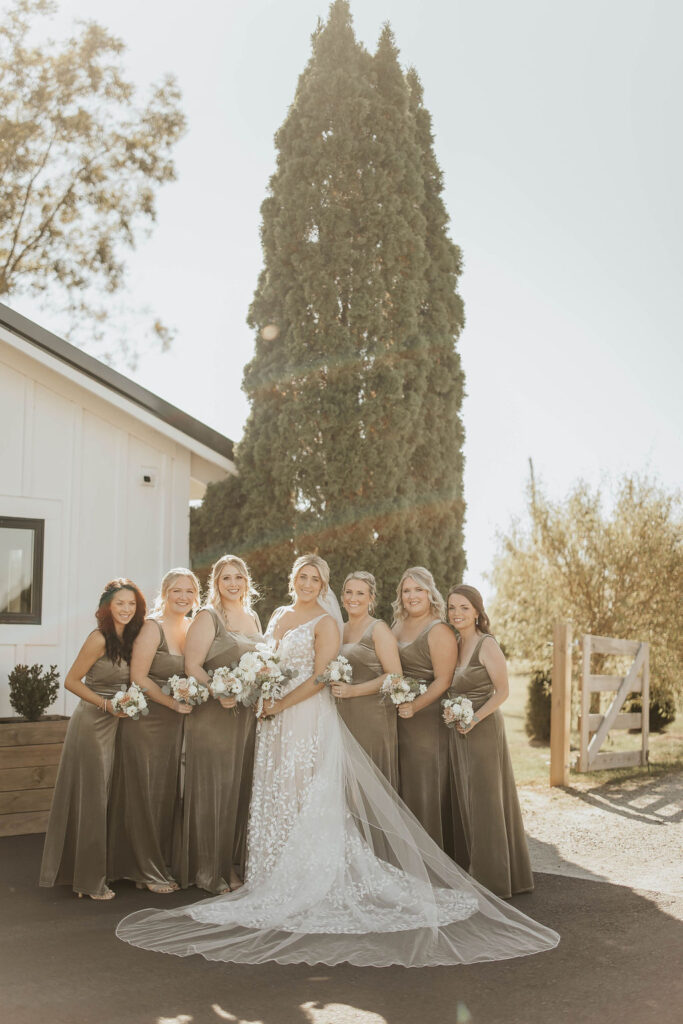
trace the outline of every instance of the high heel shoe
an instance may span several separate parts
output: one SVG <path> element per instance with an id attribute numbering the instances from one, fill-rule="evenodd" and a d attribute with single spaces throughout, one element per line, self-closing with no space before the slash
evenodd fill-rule
<path id="1" fill-rule="evenodd" d="M 99 894 L 91 894 L 80 892 L 74 894 L 80 899 L 86 897 L 86 896 L 95 901 L 108 901 L 115 898 L 116 894 L 114 891 L 106 887 L 103 893 Z"/>
<path id="2" fill-rule="evenodd" d="M 151 883 L 135 882 L 136 889 L 141 890 L 146 889 L 155 894 L 168 894 L 179 891 L 179 886 L 176 882 L 158 883 Z"/>

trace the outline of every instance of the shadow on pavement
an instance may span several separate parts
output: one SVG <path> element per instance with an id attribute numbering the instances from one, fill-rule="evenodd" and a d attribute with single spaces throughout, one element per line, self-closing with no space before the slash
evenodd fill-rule
<path id="1" fill-rule="evenodd" d="M 628 888 L 567 876 L 537 875 L 537 891 L 513 900 L 522 911 L 561 932 L 561 943 L 557 950 L 522 959 L 460 967 L 415 969 L 393 968 L 243 966 L 210 963 L 198 957 L 177 958 L 134 949 L 114 938 L 117 920 L 138 908 L 192 902 L 200 896 L 195 890 L 165 897 L 137 891 L 129 882 L 117 885 L 118 897 L 107 904 L 75 899 L 67 888 L 40 890 L 36 884 L 43 836 L 26 836 L 0 839 L 0 977 L 4 1018 L 13 1024 L 218 1024 L 222 1021 L 273 1024 L 417 1024 L 562 1024 L 568 1022 L 611 1024 L 678 1024 L 682 992 L 677 952 L 683 939 L 683 925 Z"/>
<path id="2" fill-rule="evenodd" d="M 560 787 L 567 795 L 608 812 L 648 824 L 673 824 L 683 821 L 683 776 L 667 774 L 668 775 L 652 778 L 646 782 L 640 782 L 636 788 L 623 783 L 608 782 L 586 791 L 570 787 Z"/>

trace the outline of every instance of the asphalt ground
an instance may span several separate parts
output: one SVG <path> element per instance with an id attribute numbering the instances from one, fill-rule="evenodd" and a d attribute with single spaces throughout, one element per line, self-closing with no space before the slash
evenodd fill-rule
<path id="1" fill-rule="evenodd" d="M 273 1024 L 412 1024 L 431 1021 L 452 1024 L 679 1024 L 683 1017 L 683 984 L 682 980 L 683 924 L 671 914 L 674 897 L 663 901 L 623 886 L 579 878 L 545 874 L 536 875 L 536 891 L 513 900 L 521 910 L 561 933 L 561 944 L 551 952 L 497 963 L 418 969 L 215 964 L 196 956 L 182 959 L 136 949 L 116 939 L 113 929 L 123 916 L 142 907 L 177 905 L 204 897 L 196 890 L 164 897 L 137 891 L 131 883 L 118 883 L 117 898 L 107 903 L 75 898 L 67 887 L 40 889 L 37 883 L 43 836 L 0 838 L 0 1021 L 4 1024 L 217 1024 L 221 1021 Z"/>

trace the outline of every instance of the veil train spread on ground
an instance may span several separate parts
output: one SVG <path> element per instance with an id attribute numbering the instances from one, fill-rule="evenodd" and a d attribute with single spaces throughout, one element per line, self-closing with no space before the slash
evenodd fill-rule
<path id="1" fill-rule="evenodd" d="M 326 686 L 320 692 L 259 725 L 249 836 L 247 880 L 240 890 L 177 909 L 139 911 L 119 922 L 117 937 L 138 947 L 183 956 L 198 953 L 210 960 L 255 964 L 270 961 L 281 963 L 430 966 L 506 959 L 552 949 L 560 940 L 556 932 L 534 921 L 478 885 L 433 842 L 341 722 Z M 280 647 L 302 680 L 312 670 L 314 621 L 289 631 Z"/>

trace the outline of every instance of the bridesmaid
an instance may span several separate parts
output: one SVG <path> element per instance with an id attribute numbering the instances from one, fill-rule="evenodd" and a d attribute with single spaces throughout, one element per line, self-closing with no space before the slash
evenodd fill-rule
<path id="1" fill-rule="evenodd" d="M 508 898 L 513 894 L 533 891 L 533 879 L 528 850 L 500 706 L 510 694 L 504 655 L 491 633 L 481 594 L 473 587 L 462 585 L 451 589 L 448 598 L 448 619 L 460 635 L 458 661 L 449 696 L 462 695 L 471 699 L 475 713 L 473 721 L 466 729 L 458 726 L 450 731 L 450 755 L 465 831 L 470 873 L 476 880 L 501 898 Z"/>
<path id="2" fill-rule="evenodd" d="M 136 721 L 122 722 L 118 731 L 114 776 L 110 806 L 109 853 L 110 878 L 129 878 L 154 893 L 169 893 L 179 888 L 171 872 L 174 840 L 180 825 L 180 761 L 183 738 L 183 716 L 193 711 L 191 706 L 161 692 L 161 688 L 172 675 L 184 676 L 184 655 L 186 636 L 191 620 L 200 603 L 199 584 L 193 572 L 185 567 L 169 570 L 162 579 L 160 593 L 150 618 L 145 622 L 133 646 L 130 677 L 146 691 L 151 714 Z"/>
<path id="3" fill-rule="evenodd" d="M 181 886 L 196 885 L 211 893 L 225 893 L 242 885 L 246 852 L 246 831 L 253 770 L 256 718 L 250 710 L 237 705 L 234 696 L 210 701 L 194 708 L 185 725 L 186 756 L 183 817 L 179 866 Z M 185 671 L 201 682 L 209 683 L 209 670 L 224 666 L 234 667 L 245 652 L 253 650 L 263 640 L 259 619 L 250 606 L 256 594 L 245 561 L 233 555 L 224 555 L 212 566 L 207 604 L 196 616 L 188 632 L 185 653 Z"/>
<path id="4" fill-rule="evenodd" d="M 117 578 L 108 583 L 101 596 L 96 614 L 98 628 L 89 634 L 66 676 L 64 687 L 81 698 L 70 720 L 63 747 L 45 841 L 39 885 L 70 884 L 79 897 L 85 895 L 97 900 L 111 900 L 116 895 L 106 884 L 111 875 L 107 861 L 107 815 L 119 719 L 128 717 L 112 710 L 110 699 L 124 685 L 129 685 L 129 666 L 133 643 L 142 628 L 146 611 L 146 602 L 138 587 L 128 579 Z"/>
<path id="5" fill-rule="evenodd" d="M 430 572 L 425 567 L 414 567 L 405 571 L 397 588 L 397 597 L 393 604 L 394 616 L 393 631 L 398 640 L 403 674 L 408 678 L 425 682 L 428 690 L 412 702 L 398 705 L 398 748 L 401 797 L 431 837 L 447 854 L 460 862 L 465 854 L 457 806 L 453 806 L 449 767 L 449 732 L 442 719 L 440 701 L 451 682 L 457 658 L 457 642 L 452 630 L 445 624 L 445 604 Z"/>
<path id="6" fill-rule="evenodd" d="M 383 622 L 373 617 L 376 595 L 376 578 L 368 572 L 358 571 L 347 576 L 342 589 L 342 603 L 349 619 L 345 625 L 341 653 L 350 663 L 353 671 L 353 678 L 351 684 L 337 683 L 331 686 L 333 695 L 340 700 L 337 706 L 340 715 L 348 728 L 394 789 L 398 789 L 397 719 L 393 705 L 381 701 L 378 697 L 380 687 L 387 673 L 402 674 L 397 642 L 388 626 Z"/>

